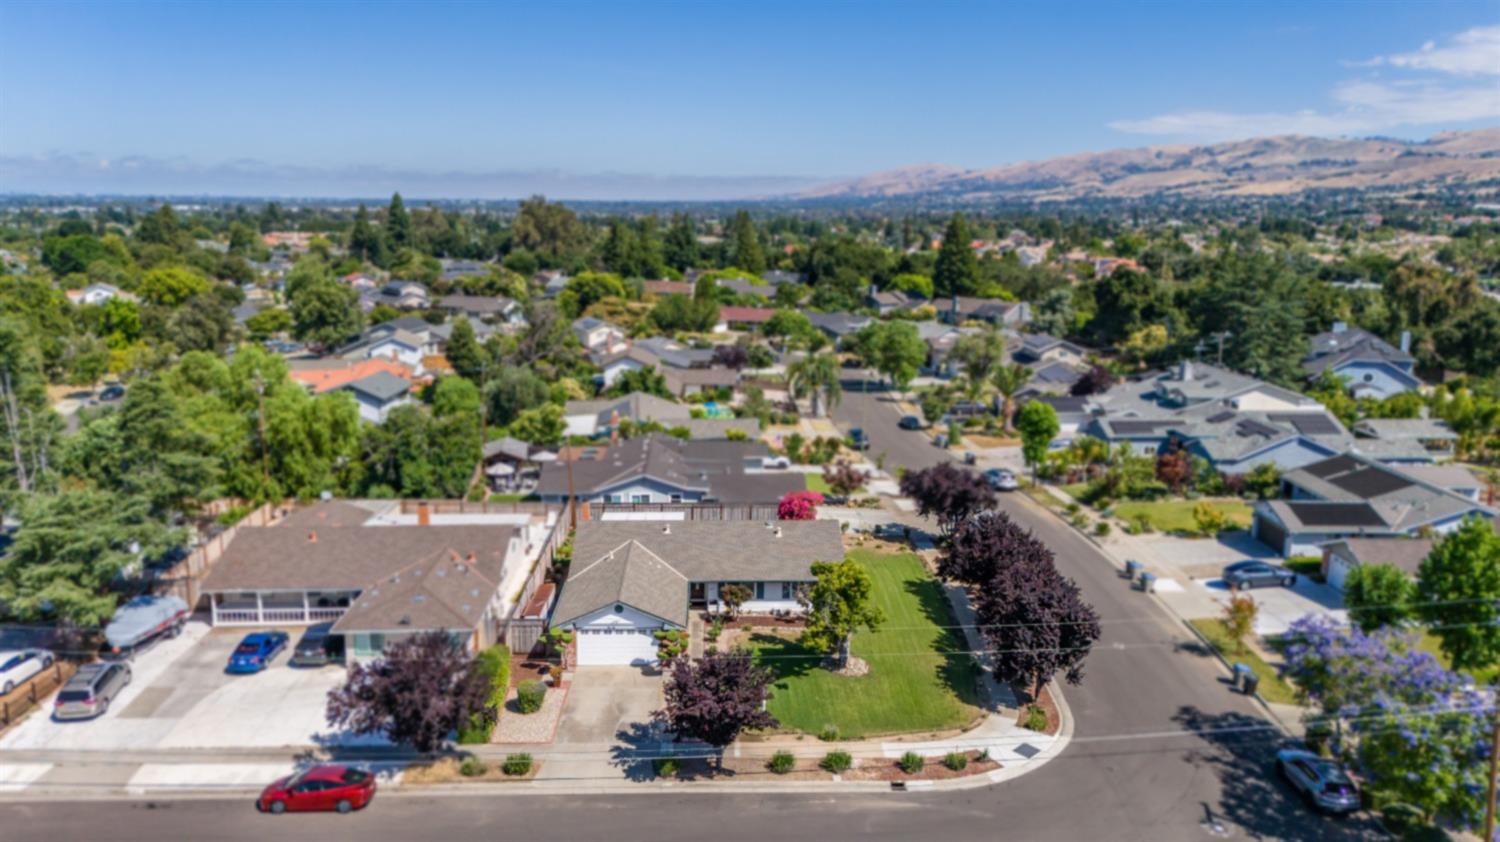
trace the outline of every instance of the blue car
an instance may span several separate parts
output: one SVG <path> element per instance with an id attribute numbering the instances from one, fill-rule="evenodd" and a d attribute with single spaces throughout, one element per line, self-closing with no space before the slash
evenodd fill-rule
<path id="1" fill-rule="evenodd" d="M 232 673 L 254 673 L 265 669 L 278 653 L 286 648 L 289 642 L 289 635 L 284 632 L 257 632 L 248 635 L 241 641 L 229 658 L 226 671 Z"/>

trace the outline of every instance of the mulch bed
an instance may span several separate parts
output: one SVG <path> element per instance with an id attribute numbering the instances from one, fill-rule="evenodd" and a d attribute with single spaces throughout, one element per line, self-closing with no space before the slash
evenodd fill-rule
<path id="1" fill-rule="evenodd" d="M 1043 733 L 1050 735 L 1057 734 L 1061 726 L 1061 715 L 1050 691 L 1050 687 L 1043 687 L 1037 699 L 1033 701 L 1022 705 L 1017 721 L 1018 725 L 1024 726 L 1029 706 L 1034 704 L 1042 708 L 1047 715 L 1047 727 Z M 1024 698 L 1024 694 L 1020 688 L 1013 688 L 1019 698 Z"/>
<path id="2" fill-rule="evenodd" d="M 970 763 L 961 771 L 952 771 L 942 764 L 942 757 L 929 757 L 921 772 L 912 776 L 896 766 L 897 759 L 861 757 L 855 759 L 855 766 L 840 775 L 840 781 L 892 781 L 947 780 L 986 773 L 1000 768 L 1001 764 L 993 759 L 979 760 L 980 751 L 964 752 Z M 712 774 L 709 761 L 703 760 L 687 761 L 677 779 L 686 780 L 700 779 L 704 776 L 723 779 L 795 781 L 800 780 L 831 781 L 834 776 L 818 767 L 819 758 L 800 757 L 793 771 L 778 775 L 766 768 L 767 757 L 734 757 L 726 756 L 723 761 L 725 772 L 716 776 Z M 690 764 L 699 764 L 695 771 L 699 778 L 688 777 Z"/>
<path id="3" fill-rule="evenodd" d="M 525 782 L 536 778 L 543 762 L 534 759 L 528 774 L 517 776 L 506 776 L 502 770 L 503 760 L 486 761 L 486 771 L 483 775 L 465 776 L 459 771 L 460 762 L 457 758 L 448 757 L 437 760 L 430 764 L 413 766 L 404 771 L 401 781 L 404 786 L 416 786 L 464 783 Z"/>

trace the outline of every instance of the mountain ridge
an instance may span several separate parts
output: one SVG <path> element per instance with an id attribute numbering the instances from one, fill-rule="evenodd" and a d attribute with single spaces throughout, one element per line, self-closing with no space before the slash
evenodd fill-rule
<path id="1" fill-rule="evenodd" d="M 1289 195 L 1315 190 L 1369 190 L 1500 181 L 1500 127 L 1436 134 L 1423 142 L 1386 138 L 1327 138 L 1303 135 L 1278 135 L 1211 144 L 1178 144 L 1118 149 L 972 169 L 937 163 L 925 163 L 822 184 L 796 194 L 799 199 L 854 199 L 913 198 L 935 195 L 966 200 L 1008 200 L 1061 201 L 1091 198 L 1121 199 L 1172 196 L 1191 198 L 1222 198 Z"/>

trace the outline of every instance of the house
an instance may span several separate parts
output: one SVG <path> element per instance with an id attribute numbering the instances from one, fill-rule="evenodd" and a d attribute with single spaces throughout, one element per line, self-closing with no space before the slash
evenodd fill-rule
<path id="1" fill-rule="evenodd" d="M 1356 446 L 1380 443 L 1392 446 L 1401 443 L 1415 443 L 1435 461 L 1442 461 L 1452 458 L 1458 436 L 1446 422 L 1438 419 L 1365 419 L 1355 423 L 1353 431 L 1358 441 Z"/>
<path id="2" fill-rule="evenodd" d="M 411 395 L 412 384 L 409 380 L 385 370 L 380 370 L 336 388 L 354 394 L 361 419 L 378 424 L 383 423 L 391 411 L 397 407 L 415 402 Z"/>
<path id="3" fill-rule="evenodd" d="M 563 291 L 571 277 L 565 271 L 553 269 L 539 271 L 532 279 L 533 284 L 541 287 L 545 297 L 555 297 Z"/>
<path id="4" fill-rule="evenodd" d="M 572 323 L 572 329 L 581 346 L 591 354 L 609 355 L 622 352 L 628 347 L 625 332 L 616 325 L 594 317 L 585 316 L 577 319 Z"/>
<path id="5" fill-rule="evenodd" d="M 897 312 L 909 312 L 930 303 L 926 298 L 916 294 L 898 290 L 881 291 L 872 283 L 865 299 L 865 306 L 875 309 L 882 317 Z"/>
<path id="6" fill-rule="evenodd" d="M 741 377 L 740 371 L 730 368 L 717 366 L 709 368 L 686 368 L 664 367 L 660 371 L 671 394 L 680 398 L 684 398 L 707 391 L 717 393 L 722 390 L 734 391 L 738 387 Z"/>
<path id="7" fill-rule="evenodd" d="M 1400 393 L 1420 389 L 1421 381 L 1413 374 L 1414 358 L 1409 354 L 1410 332 L 1403 332 L 1399 349 L 1363 329 L 1352 329 L 1342 322 L 1335 322 L 1331 331 L 1319 334 L 1312 339 L 1310 352 L 1301 364 L 1310 379 L 1317 379 L 1329 371 L 1343 378 L 1354 396 L 1381 399 Z"/>
<path id="8" fill-rule="evenodd" d="M 545 501 L 562 503 L 572 495 L 582 502 L 628 503 L 776 503 L 788 492 L 806 489 L 804 475 L 776 468 L 784 461 L 771 456 L 768 446 L 758 441 L 683 440 L 655 433 L 590 450 L 592 457 L 544 465 L 537 494 Z"/>
<path id="9" fill-rule="evenodd" d="M 995 299 L 968 297 L 953 295 L 947 307 L 940 307 L 940 316 L 944 321 L 955 325 L 970 321 L 983 321 L 993 325 L 1014 327 L 1030 321 L 1031 317 L 1030 305 L 1025 302 L 1014 302 Z"/>
<path id="10" fill-rule="evenodd" d="M 745 585 L 752 595 L 738 610 L 749 613 L 804 610 L 797 597 L 816 580 L 810 568 L 814 561 L 839 561 L 845 556 L 838 522 L 831 520 L 765 522 L 753 521 L 590 521 L 580 523 L 574 538 L 574 553 L 568 578 L 552 614 L 551 627 L 575 630 L 579 665 L 643 665 L 656 663 L 656 631 L 687 628 L 692 610 L 722 611 L 719 588 L 730 583 Z"/>
<path id="11" fill-rule="evenodd" d="M 367 293 L 361 297 L 361 306 L 368 310 L 382 304 L 404 311 L 428 309 L 431 305 L 430 294 L 425 286 L 413 281 L 391 280 L 377 290 Z"/>
<path id="12" fill-rule="evenodd" d="M 365 359 L 347 359 L 336 357 L 291 360 L 287 362 L 289 378 L 302 384 L 313 394 L 319 394 L 335 390 L 379 372 L 385 372 L 402 379 L 414 386 L 422 381 L 408 365 L 384 356 L 376 356 Z"/>
<path id="13" fill-rule="evenodd" d="M 773 308 L 725 306 L 720 308 L 718 321 L 713 328 L 714 332 L 725 332 L 729 330 L 750 330 L 758 328 L 770 320 L 777 311 Z"/>
<path id="14" fill-rule="evenodd" d="M 1496 512 L 1458 491 L 1416 475 L 1401 466 L 1387 464 L 1353 453 L 1346 453 L 1282 474 L 1282 499 L 1257 503 L 1251 531 L 1258 540 L 1284 555 L 1315 555 L 1325 543 L 1352 537 L 1412 537 L 1433 533 L 1440 535 L 1455 529 L 1469 516 L 1495 518 Z"/>
<path id="15" fill-rule="evenodd" d="M 504 296 L 486 296 L 451 294 L 443 297 L 438 303 L 438 308 L 454 316 L 462 315 L 474 322 L 498 323 L 520 328 L 526 324 L 524 309 L 518 302 Z"/>
<path id="16" fill-rule="evenodd" d="M 352 501 L 334 500 L 297 510 L 271 526 L 239 528 L 200 585 L 214 626 L 289 626 L 333 621 L 332 634 L 344 636 L 351 659 L 378 657 L 389 643 L 421 632 L 443 631 L 471 652 L 493 643 L 510 608 L 509 599 L 534 564 L 558 515 L 510 514 L 439 515 L 423 504 L 411 515 L 396 501 Z"/>
<path id="17" fill-rule="evenodd" d="M 681 295 L 692 297 L 695 292 L 695 286 L 692 282 L 664 280 L 650 280 L 643 282 L 643 289 L 646 294 L 662 297 L 673 295 Z"/>
<path id="18" fill-rule="evenodd" d="M 672 402 L 647 393 L 635 392 L 618 398 L 567 402 L 565 409 L 565 435 L 597 437 L 613 433 L 623 421 L 660 423 L 668 429 L 682 427 L 688 430 L 692 439 L 727 439 L 732 431 L 738 431 L 750 440 L 759 437 L 759 422 L 752 418 L 739 419 L 693 418 L 690 405 Z"/>
<path id="19" fill-rule="evenodd" d="M 1102 278 L 1110 276 L 1120 269 L 1127 269 L 1133 271 L 1139 271 L 1140 267 L 1136 261 L 1128 258 L 1110 257 L 1097 257 L 1092 259 L 1094 278 Z"/>
<path id="20" fill-rule="evenodd" d="M 959 373 L 959 365 L 949 357 L 960 339 L 965 335 L 978 333 L 981 329 L 973 326 L 957 327 L 943 322 L 924 321 L 914 323 L 918 336 L 927 346 L 927 354 L 922 371 L 929 375 L 944 378 L 951 378 Z"/>
<path id="21" fill-rule="evenodd" d="M 712 367 L 715 351 L 711 348 L 701 348 L 691 347 L 665 337 L 653 337 L 632 342 L 623 350 L 612 353 L 595 352 L 592 359 L 602 372 L 598 379 L 607 389 L 626 371 L 654 368 L 666 375 L 673 369 L 708 369 Z M 690 384 L 680 378 L 673 393 L 682 394 Z M 737 371 L 729 382 L 731 386 L 738 380 Z"/>
<path id="22" fill-rule="evenodd" d="M 1081 370 L 1087 363 L 1088 350 L 1074 343 L 1045 334 L 1029 334 L 1023 333 L 1007 338 L 1006 346 L 1013 362 L 1034 366 L 1046 363 L 1061 363 Z"/>
<path id="23" fill-rule="evenodd" d="M 484 471 L 492 490 L 503 491 L 531 490 L 539 477 L 540 465 L 557 460 L 557 455 L 554 451 L 510 437 L 504 437 L 484 443 L 481 456 Z"/>
<path id="24" fill-rule="evenodd" d="M 767 299 L 773 296 L 775 291 L 773 287 L 765 283 L 758 283 L 742 276 L 732 278 L 721 278 L 716 281 L 717 288 L 727 290 L 737 296 L 745 296 L 753 298 Z"/>
<path id="25" fill-rule="evenodd" d="M 863 329 L 875 321 L 872 317 L 844 312 L 827 313 L 807 312 L 805 314 L 812 325 L 830 338 L 836 347 L 845 338 Z"/>
<path id="26" fill-rule="evenodd" d="M 402 329 L 392 329 L 382 324 L 366 330 L 365 335 L 356 341 L 337 350 L 334 355 L 345 360 L 371 359 L 381 357 L 398 361 L 418 373 L 425 372 L 422 359 L 431 353 L 432 343 L 428 335 Z"/>
<path id="27" fill-rule="evenodd" d="M 761 274 L 762 280 L 773 286 L 780 286 L 790 284 L 804 284 L 807 278 L 803 273 L 780 270 L 769 270 Z"/>
<path id="28" fill-rule="evenodd" d="M 1413 578 L 1436 543 L 1433 538 L 1412 538 L 1386 537 L 1382 538 L 1348 538 L 1330 542 L 1322 546 L 1322 573 L 1327 583 L 1338 590 L 1343 591 L 1349 575 L 1355 569 L 1361 566 L 1383 564 L 1394 566 Z"/>
<path id="29" fill-rule="evenodd" d="M 446 282 L 451 282 L 466 277 L 480 277 L 488 275 L 493 265 L 487 263 L 471 260 L 440 259 L 441 272 L 440 279 Z"/>
<path id="30" fill-rule="evenodd" d="M 123 291 L 111 284 L 100 282 L 88 284 L 80 290 L 67 290 L 66 295 L 70 302 L 78 306 L 90 305 L 97 306 L 102 305 L 115 298 L 131 301 L 137 300 L 136 296 Z"/>

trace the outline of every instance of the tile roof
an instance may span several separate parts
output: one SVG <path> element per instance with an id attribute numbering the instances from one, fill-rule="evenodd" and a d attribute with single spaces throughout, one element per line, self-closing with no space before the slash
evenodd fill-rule
<path id="1" fill-rule="evenodd" d="M 385 372 L 406 381 L 409 386 L 418 380 L 409 366 L 389 358 L 377 356 L 365 359 L 324 358 L 313 360 L 298 360 L 289 362 L 289 377 L 307 386 L 313 393 L 318 394 L 334 390 L 379 372 Z"/>
<path id="2" fill-rule="evenodd" d="M 776 313 L 775 308 L 743 307 L 720 307 L 719 320 L 726 323 L 753 323 L 757 324 L 769 321 Z"/>

